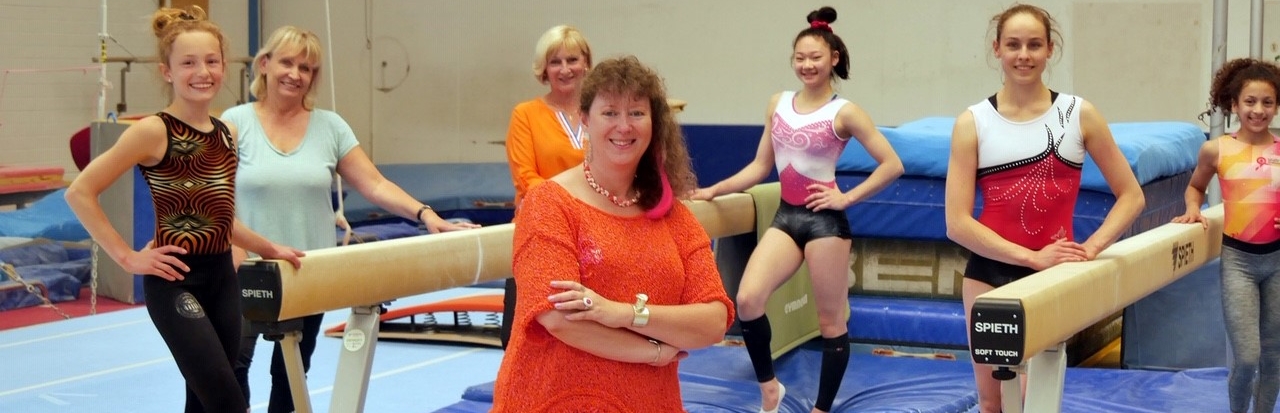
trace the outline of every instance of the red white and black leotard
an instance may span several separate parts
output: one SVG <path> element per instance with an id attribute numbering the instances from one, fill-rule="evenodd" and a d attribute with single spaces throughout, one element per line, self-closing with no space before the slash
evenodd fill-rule
<path id="1" fill-rule="evenodd" d="M 1072 222 L 1085 154 L 1083 135 L 1080 126 L 1080 110 L 1083 100 L 1075 96 L 1054 92 L 1052 106 L 1039 117 L 1025 121 L 1010 121 L 997 112 L 994 96 L 969 107 L 974 119 L 978 141 L 977 188 L 981 193 L 983 204 L 978 221 L 1009 241 L 1033 250 L 1039 250 L 1059 239 L 1073 240 Z M 964 276 L 996 286 L 1002 285 L 1030 274 L 1030 269 L 1001 263 L 974 254 Z"/>

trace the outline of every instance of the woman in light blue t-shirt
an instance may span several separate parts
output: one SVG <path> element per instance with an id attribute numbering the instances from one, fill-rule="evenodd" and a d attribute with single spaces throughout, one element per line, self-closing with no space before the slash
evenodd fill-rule
<path id="1" fill-rule="evenodd" d="M 476 228 L 474 224 L 448 222 L 381 174 L 359 145 L 350 126 L 335 112 L 314 108 L 315 85 L 320 75 L 321 47 L 316 34 L 286 25 L 275 31 L 254 59 L 256 76 L 251 85 L 251 92 L 258 101 L 229 108 L 221 117 L 238 128 L 239 170 L 236 183 L 236 214 L 248 227 L 278 242 L 304 251 L 336 246 L 335 215 L 331 200 L 333 175 L 336 171 L 345 182 L 374 204 L 399 216 L 421 223 L 431 233 Z M 277 343 L 271 362 L 272 387 L 268 412 L 290 412 L 294 410 L 281 350 Z M 247 377 L 258 335 L 245 330 L 236 372 L 246 399 L 250 396 Z M 309 367 L 324 314 L 305 317 L 300 347 L 305 369 Z"/>

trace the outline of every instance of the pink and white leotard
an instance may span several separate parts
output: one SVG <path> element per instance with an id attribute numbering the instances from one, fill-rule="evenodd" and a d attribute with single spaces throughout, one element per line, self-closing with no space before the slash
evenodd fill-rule
<path id="1" fill-rule="evenodd" d="M 782 199 L 789 204 L 803 206 L 810 192 L 806 187 L 815 183 L 835 188 L 835 164 L 849 140 L 840 139 L 834 129 L 834 120 L 838 112 L 848 101 L 841 98 L 834 98 L 813 112 L 802 114 L 796 112 L 794 106 L 795 92 L 788 91 L 781 94 L 772 118 L 771 140 L 780 181 Z"/>

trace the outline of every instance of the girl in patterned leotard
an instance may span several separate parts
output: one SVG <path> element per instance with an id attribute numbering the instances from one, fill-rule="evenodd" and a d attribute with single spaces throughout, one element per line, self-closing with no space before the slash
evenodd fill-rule
<path id="1" fill-rule="evenodd" d="M 169 106 L 156 115 L 145 118 L 126 129 L 116 144 L 92 161 L 68 188 L 65 199 L 101 249 L 129 273 L 144 275 L 143 286 L 149 315 L 170 350 L 185 381 L 187 391 L 186 412 L 242 412 L 248 409 L 231 369 L 238 350 L 240 327 L 239 289 L 231 259 L 232 243 L 269 258 L 284 259 L 298 265 L 302 252 L 275 244 L 250 231 L 234 219 L 234 186 L 237 161 L 233 130 L 208 114 L 210 103 L 221 86 L 224 72 L 224 40 L 219 28 L 207 20 L 203 10 L 194 6 L 189 9 L 160 8 L 153 17 L 152 26 L 159 40 L 160 71 L 173 98 Z M 135 165 L 140 167 L 150 188 L 157 218 L 154 238 L 148 247 L 136 252 L 111 225 L 97 196 Z"/>
<path id="2" fill-rule="evenodd" d="M 771 357 L 771 328 L 764 309 L 769 296 L 807 261 L 810 270 L 824 352 L 814 412 L 830 411 L 848 363 L 847 319 L 849 312 L 847 280 L 852 236 L 844 209 L 877 193 L 903 172 L 902 162 L 869 117 L 859 106 L 836 96 L 832 87 L 836 76 L 848 79 L 849 57 L 847 49 L 829 25 L 836 20 L 836 10 L 826 7 L 808 14 L 809 26 L 799 33 L 793 43 L 792 67 L 804 86 L 800 91 L 779 93 L 770 100 L 764 131 L 755 159 L 740 172 L 712 186 L 692 192 L 691 199 L 710 199 L 720 194 L 742 191 L 764 180 L 775 166 L 781 181 L 782 200 L 771 227 L 765 231 L 749 260 L 737 293 L 737 308 L 742 334 L 763 395 L 761 412 L 776 412 L 786 389 L 775 377 Z M 846 192 L 835 187 L 835 162 L 850 139 L 855 138 L 880 165 L 866 180 Z"/>

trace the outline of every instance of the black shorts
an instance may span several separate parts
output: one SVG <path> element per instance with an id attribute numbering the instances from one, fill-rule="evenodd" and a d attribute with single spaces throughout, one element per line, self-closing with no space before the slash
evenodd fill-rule
<path id="1" fill-rule="evenodd" d="M 997 288 L 1030 275 L 1038 271 L 1030 268 L 1006 263 L 990 259 L 977 254 L 971 253 L 964 272 L 964 277 L 985 283 Z"/>
<path id="2" fill-rule="evenodd" d="M 802 250 L 809 241 L 827 237 L 838 237 L 844 239 L 852 239 L 849 223 L 844 211 L 838 210 L 824 210 L 815 212 L 804 207 L 792 205 L 784 201 L 780 201 L 780 205 L 771 224 L 771 228 L 776 228 L 789 235 Z"/>

